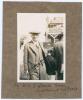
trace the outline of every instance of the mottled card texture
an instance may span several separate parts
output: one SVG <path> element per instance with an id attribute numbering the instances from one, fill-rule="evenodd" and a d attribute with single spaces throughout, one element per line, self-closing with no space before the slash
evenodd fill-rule
<path id="1" fill-rule="evenodd" d="M 60 3 L 50 2 L 3 2 L 3 54 L 2 73 L 2 93 L 1 97 L 4 98 L 17 98 L 21 99 L 34 98 L 50 98 L 48 99 L 57 98 L 81 98 L 81 73 L 82 75 L 81 68 L 81 50 L 82 32 L 82 3 L 69 3 L 63 2 L 65 3 L 58 2 Z M 32 82 L 26 83 L 18 83 L 17 80 L 17 13 L 58 13 L 65 13 L 66 15 L 66 57 L 65 55 L 66 63 L 66 78 L 65 83 L 46 83 L 48 82 L 42 83 L 37 83 Z"/>

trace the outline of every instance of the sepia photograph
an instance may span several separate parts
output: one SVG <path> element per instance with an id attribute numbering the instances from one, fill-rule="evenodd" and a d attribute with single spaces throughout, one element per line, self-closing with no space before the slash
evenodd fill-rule
<path id="1" fill-rule="evenodd" d="M 66 14 L 64 13 L 17 13 L 17 82 L 51 82 L 60 83 L 64 83 L 66 79 L 66 60 L 65 56 L 66 52 Z"/>
<path id="2" fill-rule="evenodd" d="M 71 99 L 81 98 L 82 96 L 82 55 L 82 22 L 82 3 L 80 2 L 51 2 L 53 1 L 47 2 L 36 2 L 32 1 L 28 2 L 24 1 L 20 2 L 8 2 L 4 1 L 3 4 L 3 11 L 2 9 L 3 15 L 2 25 L 3 27 L 2 31 L 3 35 L 2 58 L 1 89 L 1 98 L 4 99 L 17 99 L 69 99 L 73 98 Z"/>

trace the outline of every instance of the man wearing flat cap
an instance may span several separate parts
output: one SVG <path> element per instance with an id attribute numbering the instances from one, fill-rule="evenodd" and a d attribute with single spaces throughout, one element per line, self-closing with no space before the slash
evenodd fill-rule
<path id="1" fill-rule="evenodd" d="M 42 51 L 43 49 L 41 45 L 38 41 L 38 37 L 40 33 L 36 32 L 30 32 L 30 33 L 32 40 L 29 42 L 25 44 L 24 51 L 24 72 L 26 76 L 24 79 L 27 80 L 46 80 L 47 78 L 47 76 L 45 64 L 43 58 Z"/>
<path id="2" fill-rule="evenodd" d="M 57 80 L 63 80 L 63 66 L 64 68 L 63 63 L 63 33 L 61 33 L 57 35 L 56 39 L 58 39 L 58 40 L 54 45 L 52 55 L 53 56 L 57 63 L 57 69 L 56 67 L 57 73 Z"/>

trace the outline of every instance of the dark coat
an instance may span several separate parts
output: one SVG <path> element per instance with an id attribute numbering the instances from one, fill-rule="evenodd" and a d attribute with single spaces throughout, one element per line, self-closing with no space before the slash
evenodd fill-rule
<path id="1" fill-rule="evenodd" d="M 48 63 L 47 62 L 46 70 L 49 76 L 50 75 L 55 75 L 56 73 L 56 61 L 53 56 L 49 55 L 48 54 L 46 58 Z M 49 63 L 49 67 L 48 65 Z"/>
<path id="2" fill-rule="evenodd" d="M 60 78 L 61 76 L 60 77 L 61 72 L 60 74 L 61 70 L 61 67 L 63 63 L 63 42 L 62 41 L 58 41 L 54 46 L 52 56 L 53 54 L 53 56 L 56 61 L 57 67 L 58 79 L 62 79 Z"/>

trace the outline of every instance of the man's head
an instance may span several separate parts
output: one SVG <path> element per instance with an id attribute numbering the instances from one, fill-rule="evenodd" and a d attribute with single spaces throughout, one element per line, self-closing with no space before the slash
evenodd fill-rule
<path id="1" fill-rule="evenodd" d="M 30 32 L 32 39 L 32 40 L 36 42 L 40 33 L 36 32 Z"/>
<path id="2" fill-rule="evenodd" d="M 57 35 L 56 39 L 60 40 L 58 41 L 62 40 L 63 36 L 63 33 L 61 33 Z"/>

